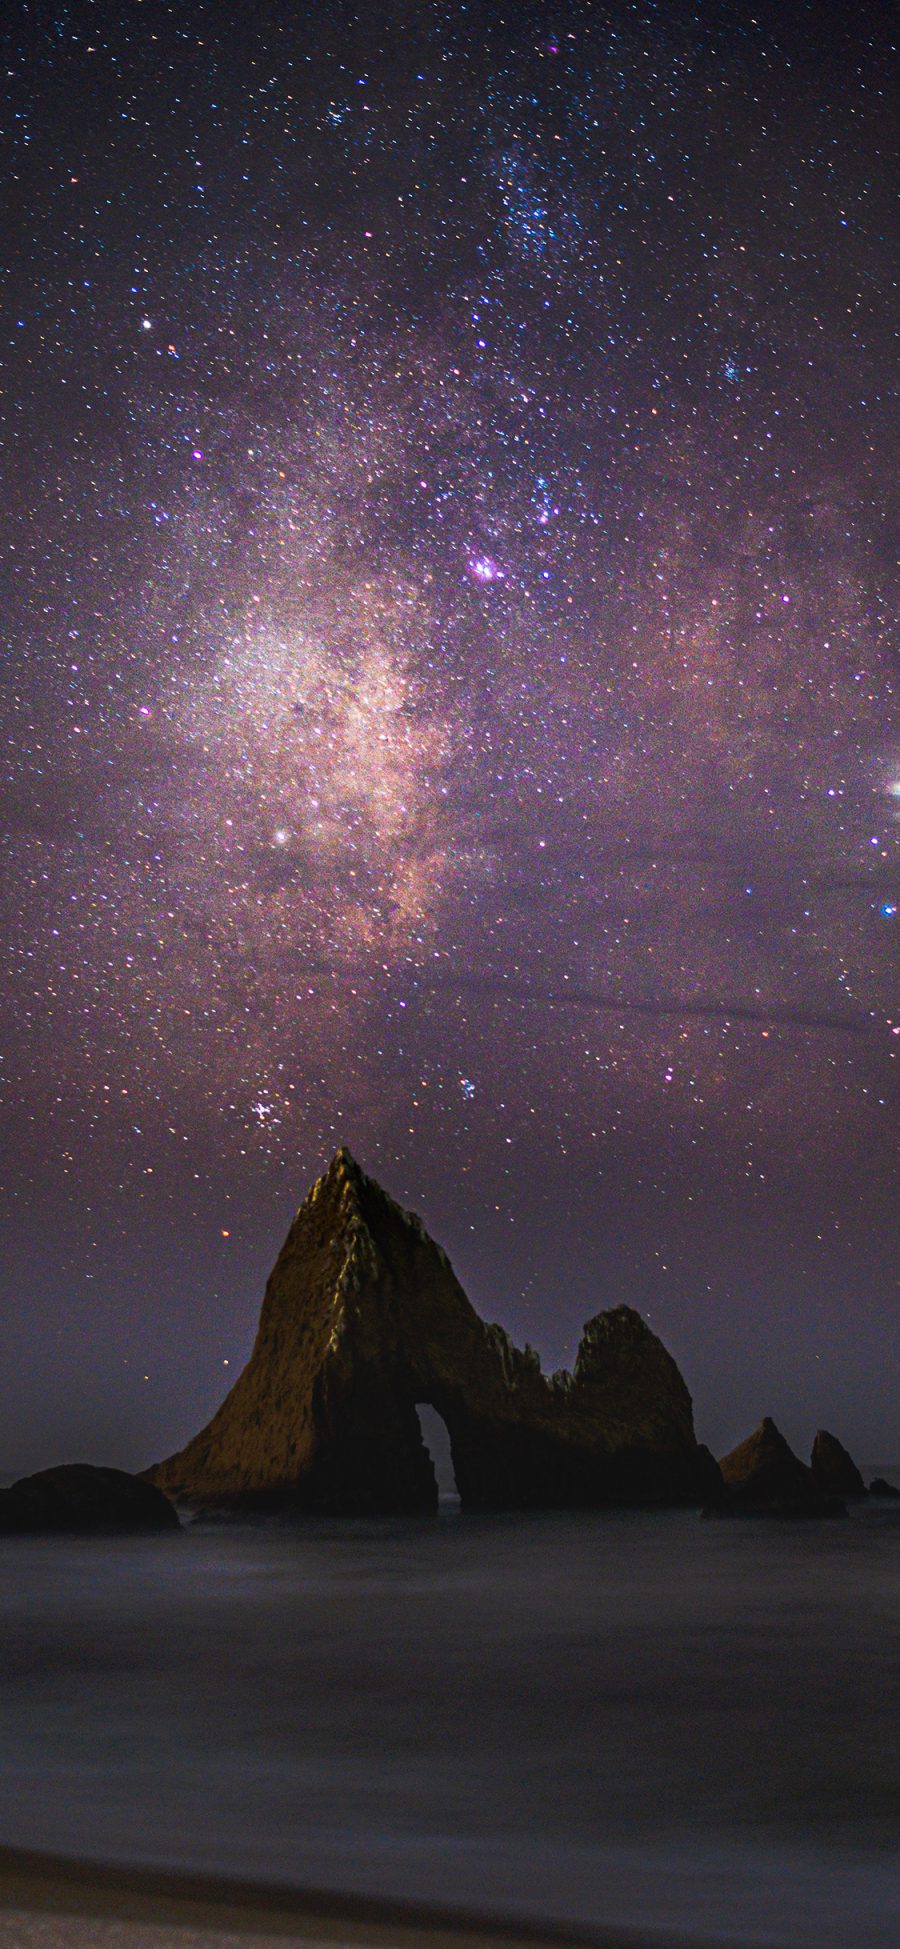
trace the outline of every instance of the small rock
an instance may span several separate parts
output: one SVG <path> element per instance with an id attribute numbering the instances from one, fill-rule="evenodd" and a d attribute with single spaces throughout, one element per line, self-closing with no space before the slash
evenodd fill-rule
<path id="1" fill-rule="evenodd" d="M 57 1533 L 104 1533 L 172 1530 L 180 1527 L 176 1512 L 167 1495 L 141 1478 L 117 1469 L 72 1463 L 45 1470 L 19 1480 L 0 1494 L 0 1534 Z"/>
<path id="2" fill-rule="evenodd" d="M 876 1497 L 881 1499 L 900 1500 L 900 1490 L 885 1479 L 877 1476 L 870 1483 L 868 1492 L 871 1497 Z"/>

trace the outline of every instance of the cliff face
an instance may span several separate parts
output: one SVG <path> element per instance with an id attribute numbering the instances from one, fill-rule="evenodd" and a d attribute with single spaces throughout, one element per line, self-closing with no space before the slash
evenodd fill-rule
<path id="1" fill-rule="evenodd" d="M 279 1505 L 348 1513 L 431 1510 L 438 1495 L 432 1464 L 421 1435 L 415 1404 L 431 1403 L 447 1423 L 460 1499 L 468 1507 L 545 1506 L 623 1501 L 691 1501 L 709 1497 L 711 1461 L 695 1442 L 690 1397 L 674 1362 L 637 1313 L 623 1306 L 596 1317 L 585 1329 L 573 1373 L 544 1377 L 535 1354 L 517 1350 L 501 1327 L 485 1325 L 469 1303 L 441 1247 L 341 1150 L 300 1207 L 269 1280 L 251 1360 L 211 1422 L 180 1452 L 147 1473 L 166 1492 L 212 1503 L 251 1506 Z"/>

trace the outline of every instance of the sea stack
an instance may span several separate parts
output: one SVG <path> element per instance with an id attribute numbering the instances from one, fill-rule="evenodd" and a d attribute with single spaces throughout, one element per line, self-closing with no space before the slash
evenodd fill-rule
<path id="1" fill-rule="evenodd" d="M 718 1463 L 726 1493 L 724 1499 L 709 1513 L 787 1516 L 826 1516 L 846 1513 L 841 1499 L 823 1491 L 812 1472 L 796 1456 L 772 1419 L 766 1416 L 756 1430 Z"/>
<path id="2" fill-rule="evenodd" d="M 811 1469 L 817 1487 L 824 1493 L 853 1499 L 865 1497 L 868 1493 L 862 1475 L 849 1453 L 835 1436 L 824 1430 L 819 1430 L 815 1437 L 811 1458 Z"/>
<path id="3" fill-rule="evenodd" d="M 430 1239 L 419 1218 L 402 1208 L 341 1148 L 295 1216 L 268 1283 L 255 1344 L 248 1365 L 209 1424 L 179 1452 L 147 1473 L 168 1494 L 203 1504 L 238 1509 L 280 1508 L 350 1514 L 431 1511 L 437 1506 L 437 1484 L 415 1408 L 429 1402 L 447 1423 L 460 1502 L 469 1508 L 709 1501 L 719 1480 L 715 1465 L 695 1439 L 690 1396 L 674 1361 L 638 1314 L 625 1306 L 600 1314 L 586 1326 L 573 1372 L 544 1377 L 536 1353 L 518 1350 L 502 1328 L 485 1324 L 471 1306 L 443 1250 Z"/>

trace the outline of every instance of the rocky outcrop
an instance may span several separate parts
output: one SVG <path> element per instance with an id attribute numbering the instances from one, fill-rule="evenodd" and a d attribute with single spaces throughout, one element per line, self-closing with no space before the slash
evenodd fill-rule
<path id="1" fill-rule="evenodd" d="M 766 1417 L 752 1435 L 718 1462 L 726 1496 L 708 1513 L 785 1516 L 789 1517 L 838 1515 L 845 1513 L 841 1499 L 822 1492 L 812 1473 L 793 1452 L 771 1418 Z"/>
<path id="2" fill-rule="evenodd" d="M 874 1477 L 869 1486 L 868 1493 L 871 1497 L 883 1500 L 900 1500 L 900 1489 L 881 1477 Z"/>
<path id="3" fill-rule="evenodd" d="M 852 1499 L 866 1496 L 867 1490 L 862 1475 L 846 1449 L 835 1436 L 824 1430 L 819 1430 L 815 1437 L 811 1458 L 811 1468 L 816 1487 L 825 1494 Z"/>
<path id="4" fill-rule="evenodd" d="M 298 1212 L 267 1285 L 256 1341 L 248 1364 L 211 1422 L 184 1449 L 148 1472 L 151 1480 L 171 1495 L 222 1507 L 286 1507 L 347 1513 L 429 1511 L 437 1506 L 437 1484 L 415 1407 L 432 1404 L 447 1424 L 459 1497 L 467 1508 L 591 1505 L 613 1502 L 691 1502 L 710 1498 L 719 1479 L 715 1464 L 695 1441 L 690 1397 L 674 1361 L 637 1313 L 624 1306 L 596 1316 L 585 1329 L 573 1371 L 545 1377 L 532 1350 L 518 1351 L 502 1328 L 484 1324 L 467 1299 L 444 1252 L 430 1239 L 419 1219 L 401 1208 L 341 1149 Z"/>
<path id="5" fill-rule="evenodd" d="M 178 1517 L 170 1500 L 156 1487 L 140 1477 L 116 1469 L 79 1464 L 51 1468 L 21 1479 L 0 1492 L 0 1535 L 55 1532 L 94 1533 L 163 1531 L 179 1528 Z"/>

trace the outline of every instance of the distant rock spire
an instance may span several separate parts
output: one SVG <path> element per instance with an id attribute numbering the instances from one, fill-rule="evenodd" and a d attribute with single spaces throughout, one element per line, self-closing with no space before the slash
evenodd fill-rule
<path id="1" fill-rule="evenodd" d="M 862 1475 L 846 1449 L 835 1436 L 824 1430 L 820 1430 L 816 1433 L 811 1456 L 811 1468 L 816 1485 L 823 1493 L 852 1498 L 866 1497 L 867 1491 Z"/>

